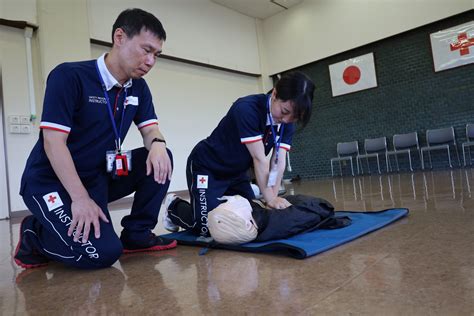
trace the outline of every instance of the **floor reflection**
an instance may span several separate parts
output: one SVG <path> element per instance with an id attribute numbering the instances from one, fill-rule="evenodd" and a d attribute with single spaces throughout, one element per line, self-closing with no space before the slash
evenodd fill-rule
<path id="1" fill-rule="evenodd" d="M 336 203 L 346 210 L 358 210 L 365 211 L 397 207 L 418 208 L 422 205 L 425 211 L 452 208 L 453 202 L 464 209 L 473 206 L 471 185 L 474 180 L 474 169 L 456 169 L 451 170 L 430 171 L 414 173 L 395 173 L 378 175 L 338 178 L 331 178 L 332 196 Z"/>
<path id="2" fill-rule="evenodd" d="M 175 249 L 163 252 L 125 255 L 111 268 L 93 271 L 83 271 L 70 269 L 54 263 L 44 268 L 25 270 L 17 268 L 11 258 L 18 236 L 19 222 L 0 221 L 0 315 L 7 315 L 116 315 L 131 314 L 156 315 L 231 315 L 250 314 L 269 315 L 276 314 L 337 315 L 350 313 L 364 315 L 474 315 L 474 205 L 473 194 L 474 169 L 454 169 L 424 172 L 379 174 L 318 180 L 304 180 L 286 184 L 287 193 L 312 195 L 328 199 L 338 210 L 359 211 L 375 211 L 395 207 L 404 207 L 410 210 L 409 216 L 389 226 L 316 256 L 303 260 L 296 260 L 280 254 L 244 253 L 212 249 L 205 255 L 199 255 L 200 248 L 180 245 Z M 111 212 L 114 227 L 119 231 L 121 218 L 128 210 Z M 164 233 L 160 223 L 155 233 Z"/>
<path id="3" fill-rule="evenodd" d="M 15 281 L 18 289 L 21 293 L 24 301 L 23 306 L 26 313 L 34 315 L 38 313 L 38 306 L 43 306 L 42 314 L 47 314 L 52 313 L 57 314 L 68 315 L 75 314 L 79 311 L 83 314 L 94 314 L 99 310 L 106 314 L 121 314 L 125 306 L 120 303 L 120 299 L 125 283 L 125 277 L 122 272 L 115 268 L 92 271 L 78 271 L 52 265 L 51 267 L 25 270 L 18 274 Z M 117 304 L 110 304 L 111 300 L 117 302 Z M 47 302 L 51 303 L 49 305 L 45 304 Z"/>

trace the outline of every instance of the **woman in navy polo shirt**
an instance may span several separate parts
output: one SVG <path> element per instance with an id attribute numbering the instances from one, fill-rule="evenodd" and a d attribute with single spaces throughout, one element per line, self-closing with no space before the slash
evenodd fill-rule
<path id="1" fill-rule="evenodd" d="M 253 165 L 258 186 L 268 207 L 279 209 L 288 207 L 290 203 L 285 199 L 277 196 L 286 163 L 285 154 L 290 150 L 296 122 L 305 125 L 309 120 L 311 115 L 314 86 L 313 82 L 301 72 L 293 72 L 285 75 L 280 79 L 271 93 L 246 96 L 237 100 L 209 137 L 198 143 L 194 148 L 187 161 L 187 181 L 191 200 L 191 204 L 170 194 L 166 200 L 168 212 L 163 221 L 166 229 L 176 231 L 181 227 L 203 237 L 208 237 L 207 214 L 222 202 L 220 198 L 225 195 L 240 195 L 249 199 L 255 198 L 248 176 L 248 170 Z M 265 157 L 273 150 L 271 160 Z"/>

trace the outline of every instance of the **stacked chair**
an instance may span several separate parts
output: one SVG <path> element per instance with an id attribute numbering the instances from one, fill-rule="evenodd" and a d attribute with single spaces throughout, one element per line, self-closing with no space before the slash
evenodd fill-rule
<path id="1" fill-rule="evenodd" d="M 421 160 L 422 170 L 426 169 L 425 168 L 424 161 L 424 152 L 428 153 L 430 164 L 431 169 L 432 167 L 431 151 L 438 150 L 446 150 L 449 164 L 450 168 L 452 168 L 451 157 L 451 146 L 454 147 L 457 157 L 459 165 L 460 165 L 459 155 L 457 149 L 457 145 L 456 141 L 453 127 L 448 127 L 450 128 L 430 129 L 426 131 L 426 136 L 427 146 L 421 148 Z"/>
<path id="2" fill-rule="evenodd" d="M 448 127 L 446 128 L 430 129 L 426 130 L 426 146 L 421 147 L 417 132 L 413 132 L 402 134 L 395 134 L 392 139 L 393 145 L 393 150 L 388 151 L 387 141 L 387 137 L 369 138 L 364 140 L 364 153 L 359 152 L 358 141 L 346 142 L 337 143 L 337 157 L 330 159 L 332 176 L 334 176 L 334 162 L 339 162 L 340 171 L 342 176 L 341 161 L 350 161 L 352 176 L 355 176 L 353 163 L 355 159 L 357 170 L 357 174 L 364 174 L 362 160 L 366 160 L 369 175 L 371 173 L 369 159 L 375 158 L 377 163 L 377 169 L 379 174 L 381 174 L 380 159 L 384 156 L 387 172 L 392 172 L 391 159 L 395 158 L 397 171 L 401 171 L 398 159 L 400 155 L 407 155 L 410 171 L 413 171 L 413 153 L 417 152 L 421 163 L 421 169 L 425 171 L 425 156 L 428 154 L 430 166 L 431 170 L 433 166 L 432 159 L 432 152 L 441 151 L 445 151 L 450 169 L 453 167 L 452 160 L 452 151 L 454 151 L 460 168 L 461 166 L 454 127 Z M 471 147 L 474 147 L 474 124 L 466 124 L 466 141 L 462 143 L 462 150 L 464 166 L 472 166 Z M 468 161 L 466 158 L 466 150 L 468 153 Z"/>
<path id="3" fill-rule="evenodd" d="M 378 169 L 378 173 L 381 174 L 380 163 L 380 155 L 383 155 L 386 161 L 387 169 L 388 171 L 387 148 L 387 142 L 386 137 L 381 137 L 377 138 L 365 139 L 364 144 L 365 154 L 357 155 L 357 160 L 361 163 L 361 160 L 365 158 L 367 162 L 368 172 L 371 173 L 369 162 L 369 158 L 376 158 L 377 162 Z M 363 169 L 361 164 L 361 172 L 363 173 Z"/>
<path id="4" fill-rule="evenodd" d="M 331 168 L 332 176 L 334 176 L 334 172 L 333 163 L 337 161 L 339 163 L 340 173 L 342 177 L 341 161 L 350 161 L 352 176 L 355 176 L 354 171 L 353 160 L 356 160 L 357 170 L 357 174 L 359 174 L 359 163 L 357 159 L 359 155 L 359 149 L 357 140 L 350 142 L 341 142 L 337 144 L 337 157 L 330 159 L 331 164 Z"/>
<path id="5" fill-rule="evenodd" d="M 401 134 L 397 134 L 393 136 L 393 143 L 394 151 L 387 151 L 388 170 L 391 171 L 390 156 L 394 156 L 396 163 L 397 167 L 397 171 L 400 171 L 398 161 L 398 155 L 402 154 L 406 154 L 408 156 L 409 164 L 410 171 L 413 171 L 412 158 L 411 152 L 414 150 L 418 152 L 418 155 L 420 155 L 420 150 L 417 131 L 411 133 Z"/>
<path id="6" fill-rule="evenodd" d="M 472 165 L 471 153 L 470 148 L 472 146 L 474 146 L 474 124 L 467 124 L 466 127 L 466 137 L 467 141 L 463 143 L 462 144 L 463 158 L 464 162 L 464 166 L 466 166 L 466 161 L 465 148 L 467 147 L 469 151 L 469 165 Z"/>

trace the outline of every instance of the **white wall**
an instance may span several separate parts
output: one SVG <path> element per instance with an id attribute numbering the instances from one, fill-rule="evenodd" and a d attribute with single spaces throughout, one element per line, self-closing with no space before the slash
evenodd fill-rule
<path id="1" fill-rule="evenodd" d="M 90 38 L 111 42 L 112 25 L 119 13 L 125 8 L 138 7 L 153 13 L 160 19 L 167 33 L 167 39 L 163 47 L 164 54 L 241 71 L 255 73 L 261 72 L 255 19 L 246 16 L 206 0 L 144 0 L 132 2 L 123 0 L 88 0 Z M 160 122 L 160 127 L 174 156 L 175 168 L 170 190 L 186 190 L 185 166 L 188 155 L 196 143 L 209 135 L 235 99 L 241 96 L 263 91 L 259 79 L 162 59 L 160 59 L 154 69 L 146 78 L 154 97 L 155 109 Z M 124 144 L 130 148 L 142 146 L 141 137 L 136 129 L 132 128 Z M 92 45 L 92 56 L 97 57 L 105 50 L 101 46 Z"/>
<path id="2" fill-rule="evenodd" d="M 6 159 L 5 147 L 4 144 L 0 144 L 0 219 L 9 218 L 9 208 L 10 210 L 9 201 L 8 186 L 6 164 L 7 160 Z M 0 139 L 4 139 L 4 133 L 3 104 L 3 90 L 2 83 L 1 56 L 0 52 Z"/>
<path id="3" fill-rule="evenodd" d="M 49 73 L 54 67 L 63 62 L 86 60 L 90 59 L 90 41 L 89 36 L 87 3 L 86 0 L 37 0 L 38 20 L 40 26 L 38 31 L 40 44 L 40 49 L 42 76 L 45 83 Z"/>
<path id="4" fill-rule="evenodd" d="M 0 0 L 0 18 L 12 20 L 26 21 L 33 24 L 37 24 L 37 17 L 36 0 Z"/>
<path id="5" fill-rule="evenodd" d="M 273 74 L 330 56 L 369 43 L 466 11 L 473 8 L 474 1 L 470 0 L 306 0 L 302 3 L 263 21 L 264 53 L 269 73 Z"/>
<path id="6" fill-rule="evenodd" d="M 231 105 L 238 97 L 250 94 L 259 93 L 258 82 L 257 78 L 239 75 L 162 59 L 158 59 L 157 63 L 153 69 L 145 78 L 151 90 L 160 128 L 166 138 L 167 144 L 173 153 L 175 165 L 173 177 L 170 187 L 170 191 L 187 190 L 185 170 L 187 157 L 196 143 L 208 136 L 228 110 Z M 136 127 L 132 126 L 124 144 L 124 148 L 131 149 L 143 146 L 142 139 Z M 92 55 L 95 59 L 104 52 L 105 48 L 92 44 Z"/>
<path id="7" fill-rule="evenodd" d="M 237 97 L 261 91 L 258 79 L 160 59 L 153 71 L 146 78 L 152 91 L 161 128 L 175 157 L 175 171 L 170 190 L 186 190 L 185 165 L 189 152 L 198 141 L 207 136 Z M 45 79 L 51 68 L 62 61 L 95 57 L 101 54 L 105 48 L 89 45 L 89 37 L 109 41 L 112 24 L 119 12 L 129 6 L 129 2 L 110 1 L 82 0 L 53 0 L 0 0 L 0 17 L 13 20 L 23 20 L 40 25 L 33 39 L 33 57 L 38 117 L 40 117 Z M 165 44 L 165 52 L 172 55 L 243 71 L 259 73 L 260 69 L 256 43 L 255 20 L 211 3 L 207 0 L 167 1 L 134 1 L 133 5 L 153 12 L 160 17 L 168 33 L 168 40 Z M 2 74 L 4 109 L 5 115 L 29 115 L 27 75 L 24 31 L 0 25 L 0 63 Z M 22 173 L 28 156 L 38 137 L 38 119 L 30 134 L 5 134 L 8 164 L 11 211 L 25 210 L 25 206 L 18 193 Z M 130 148 L 142 145 L 138 131 L 134 129 L 127 138 L 125 145 Z M 183 27 L 182 21 L 192 21 L 191 27 Z M 174 50 L 170 44 L 174 42 Z"/>
<path id="8" fill-rule="evenodd" d="M 260 73 L 255 19 L 246 16 L 206 0 L 142 0 L 138 1 L 120 0 L 88 0 L 91 37 L 105 41 L 111 42 L 111 33 L 112 25 L 119 13 L 124 9 L 132 7 L 138 7 L 151 12 L 157 16 L 163 24 L 167 34 L 167 40 L 163 53 L 169 55 L 251 73 Z"/>
<path id="9" fill-rule="evenodd" d="M 28 155 L 37 139 L 38 131 L 37 125 L 32 125 L 32 134 L 12 134 L 8 133 L 8 116 L 13 115 L 29 115 L 30 113 L 28 94 L 28 85 L 24 31 L 7 27 L 0 26 L 0 61 L 2 73 L 3 97 L 3 108 L 5 116 L 6 126 L 5 143 L 6 149 L 9 180 L 8 178 L 11 206 L 11 210 L 23 210 L 26 208 L 19 194 L 21 175 L 23 171 Z"/>

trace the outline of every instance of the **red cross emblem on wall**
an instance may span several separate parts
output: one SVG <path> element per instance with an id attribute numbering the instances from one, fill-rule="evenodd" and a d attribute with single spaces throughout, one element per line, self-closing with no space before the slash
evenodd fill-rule
<path id="1" fill-rule="evenodd" d="M 58 198 L 52 195 L 50 195 L 48 201 L 48 202 L 53 203 L 55 203 L 55 200 Z"/>
<path id="2" fill-rule="evenodd" d="M 470 52 L 469 46 L 474 46 L 474 38 L 468 38 L 467 33 L 465 32 L 460 34 L 459 34 L 457 38 L 459 40 L 455 43 L 450 44 L 450 50 L 452 51 L 459 50 L 461 56 L 468 55 Z"/>

